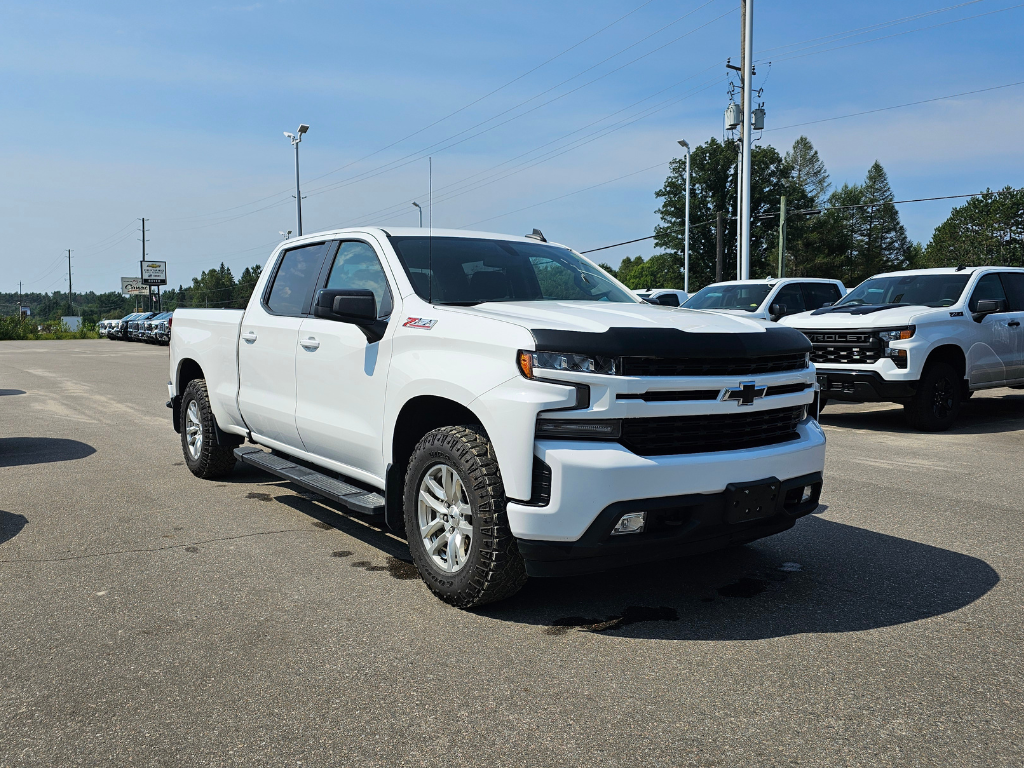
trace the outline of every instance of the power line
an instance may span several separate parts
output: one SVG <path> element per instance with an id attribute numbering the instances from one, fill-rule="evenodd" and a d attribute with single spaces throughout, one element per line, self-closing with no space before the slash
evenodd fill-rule
<path id="1" fill-rule="evenodd" d="M 949 95 L 881 108 L 811 121 L 768 129 L 764 132 L 775 131 L 844 119 L 887 111 L 964 96 L 1024 85 L 1024 80 L 1013 83 Z"/>

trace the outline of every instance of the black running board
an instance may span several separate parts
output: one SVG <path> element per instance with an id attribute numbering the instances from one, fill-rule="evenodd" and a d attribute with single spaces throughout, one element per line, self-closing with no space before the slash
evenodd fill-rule
<path id="1" fill-rule="evenodd" d="M 251 446 L 244 446 L 234 449 L 235 456 L 239 460 L 294 483 L 306 489 L 317 493 L 358 513 L 373 515 L 384 513 L 385 498 L 379 493 L 368 491 L 290 461 L 286 458 L 281 457 Z"/>

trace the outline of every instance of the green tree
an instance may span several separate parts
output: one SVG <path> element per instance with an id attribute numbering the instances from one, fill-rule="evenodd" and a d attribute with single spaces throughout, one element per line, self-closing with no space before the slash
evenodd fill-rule
<path id="1" fill-rule="evenodd" d="M 234 293 L 236 284 L 230 269 L 222 262 L 219 269 L 212 269 L 202 272 L 199 277 L 193 278 L 191 290 L 191 302 L 194 307 L 228 307 L 233 305 L 235 300 Z"/>
<path id="2" fill-rule="evenodd" d="M 793 180 L 803 189 L 814 205 L 820 205 L 827 197 L 831 188 L 830 178 L 824 163 L 810 141 L 806 136 L 800 136 L 785 157 L 787 164 L 792 168 Z"/>
<path id="3" fill-rule="evenodd" d="M 244 308 L 247 306 L 252 293 L 261 274 L 262 268 L 259 264 L 252 267 L 246 267 L 239 277 L 235 290 L 235 306 L 239 308 Z"/>
<path id="4" fill-rule="evenodd" d="M 935 229 L 931 241 L 924 252 L 922 260 L 927 266 L 1024 266 L 1024 189 L 1015 189 L 1008 186 L 995 194 L 988 190 L 985 195 L 973 198 L 963 205 L 954 209 L 946 220 Z"/>

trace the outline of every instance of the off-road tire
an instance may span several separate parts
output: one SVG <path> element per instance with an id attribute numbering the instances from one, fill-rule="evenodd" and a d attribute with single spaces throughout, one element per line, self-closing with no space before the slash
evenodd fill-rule
<path id="1" fill-rule="evenodd" d="M 180 413 L 180 425 L 181 441 L 185 464 L 194 475 L 202 479 L 212 479 L 231 473 L 236 461 L 232 448 L 217 445 L 216 424 L 210 405 L 205 379 L 193 379 L 187 386 L 183 394 Z M 191 402 L 196 403 L 202 434 L 202 445 L 198 456 L 194 459 L 189 448 L 187 430 L 189 418 L 188 413 Z"/>
<path id="2" fill-rule="evenodd" d="M 450 426 L 433 430 L 422 438 L 411 455 L 404 483 L 404 508 L 405 524 L 411 555 L 421 577 L 434 594 L 446 602 L 460 608 L 473 608 L 508 598 L 520 590 L 527 580 L 525 566 L 508 524 L 504 488 L 494 450 L 482 428 L 478 426 Z M 420 533 L 417 508 L 420 485 L 425 474 L 438 463 L 445 463 L 457 473 L 466 491 L 473 518 L 473 531 L 467 561 L 462 568 L 454 573 L 447 572 L 435 564 L 427 551 Z"/>
<path id="3" fill-rule="evenodd" d="M 908 423 L 914 428 L 928 432 L 946 431 L 952 427 L 959 413 L 963 400 L 963 391 L 962 378 L 952 366 L 943 362 L 935 362 L 926 366 L 920 380 L 913 400 L 904 406 Z"/>

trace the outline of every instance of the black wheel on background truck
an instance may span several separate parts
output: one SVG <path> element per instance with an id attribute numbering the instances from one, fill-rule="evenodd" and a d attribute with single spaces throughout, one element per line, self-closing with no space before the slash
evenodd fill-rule
<path id="1" fill-rule="evenodd" d="M 475 426 L 452 426 L 433 430 L 422 438 L 412 453 L 406 474 L 404 490 L 404 516 L 410 551 L 417 569 L 427 586 L 441 599 L 459 608 L 472 608 L 507 598 L 516 593 L 527 580 L 525 567 L 508 524 L 504 488 L 493 448 L 482 428 Z"/>
<path id="2" fill-rule="evenodd" d="M 236 461 L 232 448 L 220 446 L 217 441 L 215 419 L 211 409 L 205 379 L 193 379 L 187 386 L 182 396 L 180 433 L 183 452 L 186 465 L 195 476 L 204 479 L 211 479 L 231 473 Z"/>
<path id="3" fill-rule="evenodd" d="M 963 402 L 963 377 L 959 375 L 954 367 L 944 362 L 934 362 L 927 365 L 919 382 L 915 398 L 904 406 L 908 422 L 914 427 L 923 431 L 936 432 L 948 430 L 953 426 Z"/>

